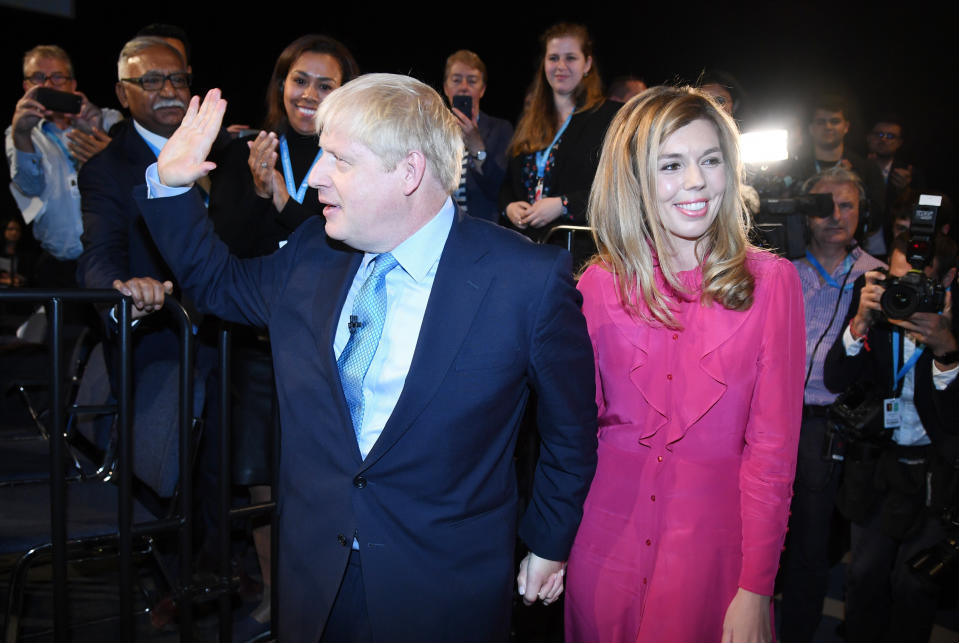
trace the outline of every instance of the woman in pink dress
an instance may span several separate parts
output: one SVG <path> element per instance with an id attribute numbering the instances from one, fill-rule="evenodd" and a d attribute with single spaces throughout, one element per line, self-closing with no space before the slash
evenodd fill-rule
<path id="1" fill-rule="evenodd" d="M 740 195 L 741 166 L 736 125 L 710 98 L 695 89 L 658 87 L 636 97 L 621 109 L 609 129 L 591 195 L 589 213 L 599 252 L 580 280 L 584 312 L 595 353 L 599 420 L 598 465 L 569 562 L 565 634 L 569 643 L 771 641 L 770 599 L 787 524 L 801 416 L 805 338 L 799 277 L 790 262 L 751 246 L 746 237 L 747 219 Z"/>

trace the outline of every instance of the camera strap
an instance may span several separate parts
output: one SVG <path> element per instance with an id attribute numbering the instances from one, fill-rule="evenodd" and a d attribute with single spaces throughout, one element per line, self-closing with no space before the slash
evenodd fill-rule
<path id="1" fill-rule="evenodd" d="M 899 368 L 900 357 L 899 359 L 900 350 L 904 353 L 904 338 L 901 332 L 897 330 L 892 332 L 892 340 L 893 372 L 894 376 L 893 385 L 897 397 L 901 395 L 901 382 L 905 375 L 914 367 L 924 350 L 925 346 L 916 345 L 913 353 L 908 361 Z"/>

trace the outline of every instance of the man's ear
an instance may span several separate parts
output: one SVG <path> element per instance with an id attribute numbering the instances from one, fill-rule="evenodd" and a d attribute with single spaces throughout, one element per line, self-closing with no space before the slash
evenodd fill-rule
<path id="1" fill-rule="evenodd" d="M 421 184 L 426 174 L 427 161 L 423 153 L 417 150 L 414 150 L 407 153 L 406 157 L 400 161 L 399 169 L 402 174 L 402 178 L 404 185 L 404 195 L 409 196 L 415 192 Z"/>
<path id="2" fill-rule="evenodd" d="M 118 81 L 115 86 L 116 95 L 122 107 L 127 108 L 130 106 L 126 97 L 126 87 L 122 81 Z"/>

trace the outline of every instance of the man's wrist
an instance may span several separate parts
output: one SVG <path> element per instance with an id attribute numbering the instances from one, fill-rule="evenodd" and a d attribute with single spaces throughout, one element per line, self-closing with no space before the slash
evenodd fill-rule
<path id="1" fill-rule="evenodd" d="M 854 340 L 859 341 L 864 340 L 869 330 L 869 324 L 858 315 L 850 320 L 849 329 Z"/>

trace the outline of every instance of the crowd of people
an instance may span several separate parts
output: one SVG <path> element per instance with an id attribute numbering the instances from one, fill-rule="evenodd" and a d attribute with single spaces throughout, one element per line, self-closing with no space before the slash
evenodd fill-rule
<path id="1" fill-rule="evenodd" d="M 769 641 L 778 628 L 785 643 L 814 640 L 832 561 L 830 540 L 851 530 L 844 633 L 848 641 L 927 641 L 946 582 L 912 570 L 915 559 L 954 534 L 959 507 L 959 333 L 952 312 L 957 260 L 952 204 L 899 154 L 907 129 L 895 113 L 876 113 L 863 157 L 847 142 L 850 109 L 840 96 L 817 96 L 808 106 L 808 144 L 758 176 L 741 159 L 736 115 L 742 90 L 728 73 L 705 74 L 696 87 L 647 86 L 639 76 L 617 78 L 605 91 L 590 34 L 584 25 L 560 23 L 544 31 L 539 64 L 516 126 L 480 110 L 490 80 L 481 57 L 464 49 L 447 56 L 441 94 L 410 77 L 361 73 L 351 51 L 329 36 L 303 35 L 281 51 L 267 84 L 264 126 L 224 125 L 225 101 L 217 89 L 191 99 L 190 43 L 181 28 L 151 24 L 125 44 L 118 55 L 116 94 L 122 112 L 90 103 L 78 89 L 68 54 L 56 45 L 38 45 L 23 56 L 24 91 L 5 136 L 12 191 L 20 211 L 5 223 L 0 286 L 114 288 L 133 298 L 135 323 L 134 388 L 154 392 L 176 367 L 176 337 L 162 318 L 164 298 L 173 294 L 192 312 L 201 346 L 216 318 L 233 324 L 233 482 L 255 502 L 279 499 L 279 560 L 271 560 L 271 530 L 261 525 L 251 532 L 264 585 L 261 602 L 236 626 L 236 640 L 249 640 L 270 630 L 270 568 L 277 564 L 282 639 L 341 641 L 500 641 L 509 637 L 514 546 L 517 536 L 530 551 L 519 565 L 517 585 L 524 602 L 555 603 L 564 591 L 566 641 Z M 824 211 L 803 211 L 806 255 L 790 261 L 756 245 L 750 224 L 768 196 L 826 203 Z M 521 429 L 539 436 L 533 475 L 518 490 L 514 455 Z M 591 236 L 575 258 L 543 240 L 561 225 L 590 226 Z M 855 388 L 873 404 L 860 427 L 841 414 Z M 216 380 L 213 351 L 200 349 L 195 373 L 200 381 Z M 117 313 L 99 310 L 109 369 Z M 216 475 L 213 455 L 200 453 L 198 483 Z M 272 445 L 275 431 L 282 435 L 275 490 Z M 783 601 L 776 629 L 771 598 L 779 588 Z"/>

